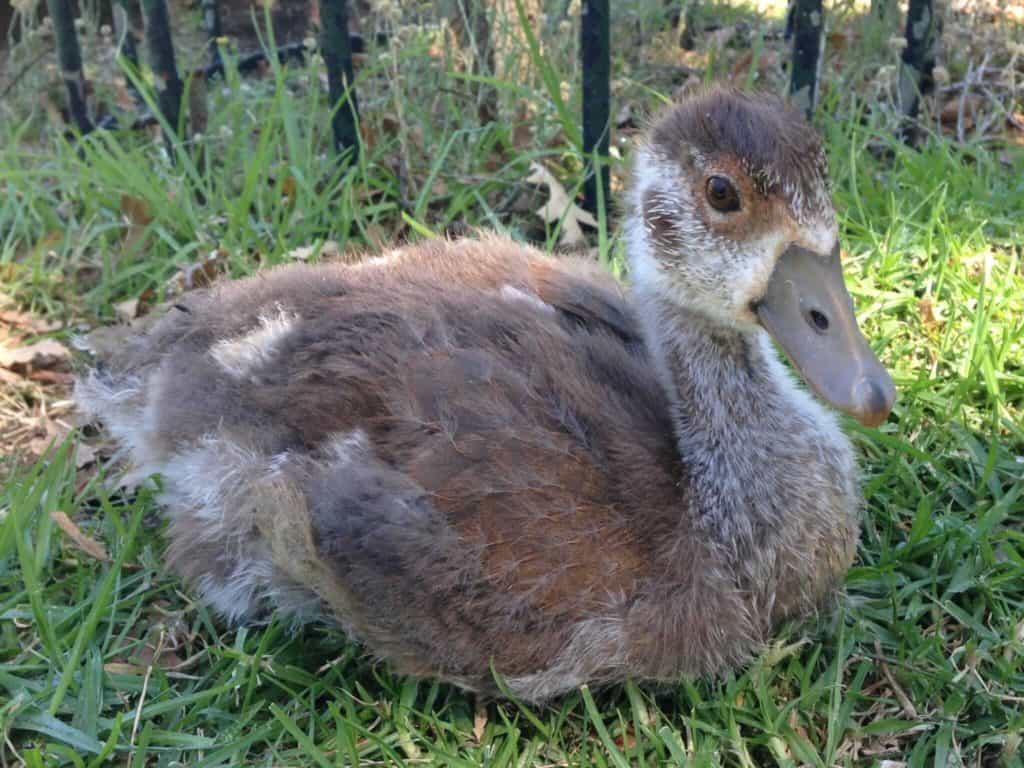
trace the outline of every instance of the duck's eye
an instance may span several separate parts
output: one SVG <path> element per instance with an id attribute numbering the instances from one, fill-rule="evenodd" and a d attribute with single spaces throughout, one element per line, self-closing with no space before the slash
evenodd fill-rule
<path id="1" fill-rule="evenodd" d="M 716 210 L 726 213 L 736 211 L 741 207 L 738 193 L 731 181 L 725 177 L 716 175 L 709 178 L 706 185 L 706 195 L 709 202 Z"/>

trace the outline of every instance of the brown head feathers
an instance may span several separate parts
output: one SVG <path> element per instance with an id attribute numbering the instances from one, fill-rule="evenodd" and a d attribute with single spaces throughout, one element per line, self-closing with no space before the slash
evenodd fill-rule
<path id="1" fill-rule="evenodd" d="M 648 147 L 661 158 L 691 166 L 695 158 L 713 160 L 724 156 L 735 159 L 754 182 L 762 196 L 780 192 L 795 201 L 793 213 L 799 220 L 815 212 L 802 210 L 808 204 L 822 207 L 821 190 L 827 190 L 827 162 L 819 137 L 798 111 L 776 96 L 768 93 L 747 93 L 728 88 L 713 87 L 668 109 L 656 119 L 648 135 Z"/>

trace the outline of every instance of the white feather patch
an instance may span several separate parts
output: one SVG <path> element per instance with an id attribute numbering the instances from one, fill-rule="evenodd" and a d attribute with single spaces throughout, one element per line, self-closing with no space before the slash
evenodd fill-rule
<path id="1" fill-rule="evenodd" d="M 294 330 L 298 316 L 278 308 L 277 314 L 270 316 L 261 316 L 257 328 L 237 338 L 220 340 L 211 347 L 210 354 L 226 373 L 236 379 L 243 379 L 273 360 L 283 342 Z"/>

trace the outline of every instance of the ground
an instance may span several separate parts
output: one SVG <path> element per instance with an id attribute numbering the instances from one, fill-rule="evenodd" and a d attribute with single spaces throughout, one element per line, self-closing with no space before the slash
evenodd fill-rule
<path id="1" fill-rule="evenodd" d="M 815 119 L 829 152 L 848 278 L 862 327 L 900 388 L 895 413 L 879 431 L 847 424 L 860 455 L 868 503 L 858 557 L 837 610 L 788 628 L 757 662 L 723 680 L 580 691 L 545 707 L 479 702 L 449 686 L 397 678 L 328 626 L 226 628 L 161 568 L 161 520 L 146 488 L 118 492 L 109 446 L 91 425 L 77 431 L 69 396 L 71 339 L 85 330 L 144 315 L 155 302 L 224 274 L 238 275 L 290 259 L 354 258 L 392 242 L 486 226 L 553 248 L 584 249 L 622 273 L 617 208 L 579 234 L 571 220 L 544 221 L 535 212 L 550 199 L 577 194 L 581 160 L 571 141 L 578 106 L 575 4 L 554 3 L 535 19 L 542 51 L 531 53 L 512 17 L 495 20 L 500 80 L 474 74 L 469 53 L 432 9 L 378 2 L 366 26 L 386 34 L 360 60 L 358 78 L 364 152 L 355 169 L 339 165 L 330 150 L 321 61 L 213 84 L 193 104 L 193 137 L 174 163 L 155 133 L 108 132 L 72 143 L 59 120 L 60 93 L 46 65 L 26 70 L 0 102 L 0 395 L 0 734 L 0 764 L 309 765 L 376 764 L 826 766 L 1020 766 L 1024 728 L 1024 222 L 1024 14 L 1019 3 L 945 5 L 936 93 L 925 100 L 916 149 L 899 142 L 892 94 L 899 54 L 898 21 L 877 22 L 853 2 L 831 8 L 822 102 Z M 710 78 L 780 90 L 787 55 L 777 3 L 760 9 L 718 1 L 701 5 L 693 50 L 682 50 L 660 1 L 617 7 L 614 25 L 614 193 L 621 191 L 636 130 L 658 105 Z M 95 101 L 114 111 L 131 105 L 98 32 L 83 29 Z M 16 48 L 8 74 L 50 45 L 45 28 Z M 478 115 L 491 92 L 501 120 L 482 126 Z"/>

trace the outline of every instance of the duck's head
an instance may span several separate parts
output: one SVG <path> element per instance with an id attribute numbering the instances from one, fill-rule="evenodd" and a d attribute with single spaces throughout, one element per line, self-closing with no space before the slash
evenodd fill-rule
<path id="1" fill-rule="evenodd" d="M 829 189 L 826 160 L 819 138 L 798 114 L 774 96 L 744 94 L 729 90 L 711 90 L 674 107 L 653 124 L 637 153 L 632 198 L 635 217 L 630 232 L 631 274 L 639 292 L 657 296 L 663 303 L 702 314 L 709 322 L 732 328 L 765 329 L 779 344 L 814 391 L 828 403 L 868 425 L 879 425 L 890 412 L 895 396 L 894 384 L 860 333 L 842 274 L 836 217 Z"/>

